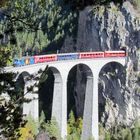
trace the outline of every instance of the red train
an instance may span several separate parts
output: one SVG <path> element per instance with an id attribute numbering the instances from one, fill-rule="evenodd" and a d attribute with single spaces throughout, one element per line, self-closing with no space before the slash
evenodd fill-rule
<path id="1" fill-rule="evenodd" d="M 58 54 L 42 55 L 37 56 L 25 57 L 18 59 L 14 59 L 13 64 L 15 66 L 21 66 L 33 64 L 40 63 L 55 61 L 71 60 L 78 59 L 91 59 L 96 58 L 113 57 L 124 57 L 126 56 L 126 52 L 122 50 L 123 51 L 113 51 L 97 52 L 88 52 L 74 53 L 70 53 Z"/>

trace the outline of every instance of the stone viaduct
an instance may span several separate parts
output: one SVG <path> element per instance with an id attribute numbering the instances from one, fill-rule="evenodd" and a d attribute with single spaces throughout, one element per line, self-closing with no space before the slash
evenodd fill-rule
<path id="1" fill-rule="evenodd" d="M 99 139 L 98 120 L 98 113 L 99 115 L 98 108 L 98 82 L 99 74 L 102 68 L 106 65 L 112 62 L 117 63 L 123 66 L 125 66 L 126 61 L 125 57 L 114 57 L 109 58 L 104 58 L 86 59 L 68 60 L 62 61 L 58 61 L 46 63 L 42 63 L 20 67 L 11 67 L 4 69 L 7 71 L 18 72 L 19 74 L 23 72 L 27 72 L 30 74 L 38 73 L 36 72 L 40 69 L 44 70 L 46 68 L 47 64 L 52 71 L 55 79 L 54 81 L 53 100 L 52 110 L 52 114 L 56 119 L 58 123 L 61 132 L 61 136 L 64 140 L 67 135 L 67 81 L 70 70 L 75 66 L 81 64 L 87 66 L 88 69 L 86 89 L 85 98 L 84 110 L 83 119 L 83 126 L 81 139 L 84 140 L 88 140 L 89 137 L 93 136 L 94 140 L 98 140 Z M 34 119 L 38 119 L 39 114 L 38 107 L 39 107 L 38 102 L 38 95 L 36 94 L 30 94 L 30 93 L 26 95 L 27 97 L 33 99 L 30 103 L 26 104 L 24 104 L 23 109 L 23 113 L 28 115 L 30 112 Z M 25 92 L 26 90 L 26 84 L 25 86 Z"/>

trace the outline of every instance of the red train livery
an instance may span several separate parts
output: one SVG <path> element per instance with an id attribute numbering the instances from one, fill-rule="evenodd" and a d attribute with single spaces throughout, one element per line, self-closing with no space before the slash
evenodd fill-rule
<path id="1" fill-rule="evenodd" d="M 88 52 L 84 53 L 79 53 L 79 59 L 81 59 L 86 58 L 84 59 L 91 58 L 100 58 L 104 57 L 104 52 Z"/>
<path id="2" fill-rule="evenodd" d="M 18 59 L 14 59 L 13 64 L 13 66 L 21 66 L 34 64 L 47 62 L 56 61 L 72 60 L 79 59 L 91 59 L 98 58 L 115 57 L 124 57 L 126 56 L 126 52 L 124 51 L 107 51 L 103 52 L 99 51 L 100 52 L 89 52 L 73 53 L 68 53 L 58 54 L 42 55 L 37 56 L 25 57 Z"/>
<path id="3" fill-rule="evenodd" d="M 46 62 L 55 61 L 57 60 L 57 58 L 55 54 L 50 54 L 52 55 L 46 55 L 34 56 L 34 60 L 35 64 L 38 63 L 42 63 Z"/>
<path id="4" fill-rule="evenodd" d="M 125 51 L 105 51 L 104 54 L 105 56 L 103 57 L 125 57 L 126 55 Z"/>

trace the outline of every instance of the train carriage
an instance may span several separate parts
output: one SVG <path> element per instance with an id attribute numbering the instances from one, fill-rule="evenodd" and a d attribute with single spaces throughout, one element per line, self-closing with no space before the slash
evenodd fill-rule
<path id="1" fill-rule="evenodd" d="M 35 62 L 35 61 L 34 57 L 30 57 L 29 63 L 32 64 L 36 63 Z"/>
<path id="2" fill-rule="evenodd" d="M 81 59 L 94 58 L 100 58 L 104 57 L 104 52 L 84 52 L 79 54 L 79 58 Z"/>
<path id="3" fill-rule="evenodd" d="M 38 63 L 42 63 L 46 62 L 55 61 L 57 60 L 57 55 L 56 54 L 52 54 L 50 55 L 46 55 L 34 56 L 35 64 Z"/>
<path id="4" fill-rule="evenodd" d="M 125 57 L 126 56 L 126 52 L 122 50 L 123 51 L 105 51 L 105 57 Z"/>
<path id="5" fill-rule="evenodd" d="M 69 53 L 67 54 L 57 54 L 57 59 L 58 61 L 65 60 L 74 60 L 79 58 L 79 54 L 77 53 Z"/>
<path id="6" fill-rule="evenodd" d="M 13 60 L 13 66 L 17 67 L 20 66 L 24 66 L 25 64 L 24 58 L 17 58 Z"/>
<path id="7" fill-rule="evenodd" d="M 21 57 L 23 58 L 18 58 L 14 59 L 13 64 L 15 66 L 21 66 L 34 64 L 34 57 Z"/>

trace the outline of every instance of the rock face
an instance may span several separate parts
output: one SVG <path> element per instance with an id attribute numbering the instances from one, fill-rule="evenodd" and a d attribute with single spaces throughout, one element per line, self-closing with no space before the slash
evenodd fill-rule
<path id="1" fill-rule="evenodd" d="M 62 52 L 70 52 L 66 50 L 68 50 L 80 52 L 85 51 L 94 51 L 115 50 L 119 50 L 124 47 L 127 51 L 128 55 L 126 67 L 124 68 L 118 64 L 113 63 L 109 64 L 102 69 L 100 73 L 99 82 L 99 106 L 100 116 L 99 120 L 108 128 L 114 125 L 126 125 L 130 126 L 136 118 L 140 116 L 140 90 L 139 86 L 140 82 L 139 75 L 139 65 L 138 61 L 139 57 L 140 39 L 140 15 L 136 9 L 132 6 L 130 2 L 124 2 L 122 6 L 118 7 L 111 3 L 107 7 L 102 6 L 98 7 L 88 7 L 81 11 L 79 15 L 78 31 L 76 44 L 73 41 L 71 37 L 70 40 L 67 38 L 62 48 Z M 79 96 L 83 96 L 84 88 L 82 85 L 86 82 L 78 82 L 83 80 L 83 76 L 80 76 L 74 84 L 75 92 L 73 95 L 76 103 L 78 102 Z M 81 73 L 79 72 L 77 66 L 77 73 Z M 82 86 L 83 90 L 80 90 Z M 76 113 L 78 109 L 78 105 L 76 111 Z"/>

